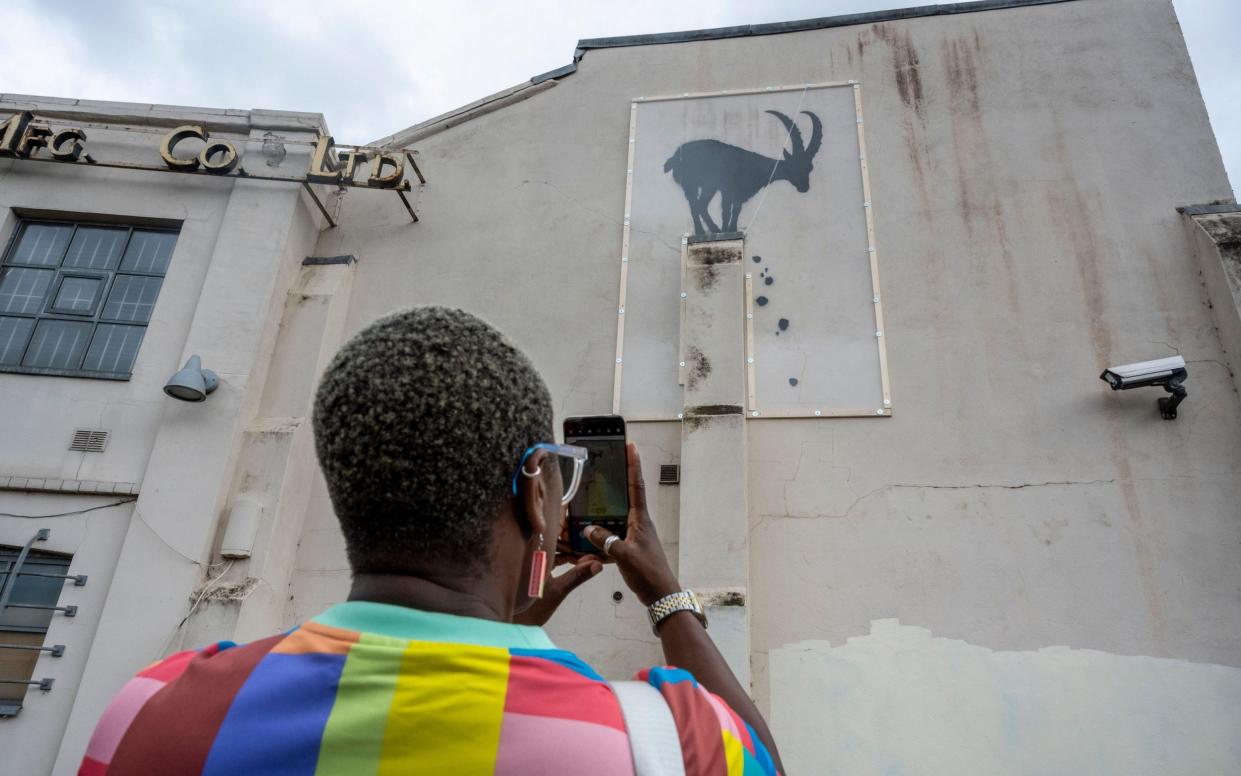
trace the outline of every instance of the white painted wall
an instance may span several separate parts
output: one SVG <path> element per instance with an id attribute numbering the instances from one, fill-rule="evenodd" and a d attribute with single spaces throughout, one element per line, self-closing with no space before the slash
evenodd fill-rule
<path id="1" fill-rule="evenodd" d="M 1048 645 L 1241 667 L 1241 604 L 1234 550 L 1241 538 L 1241 405 L 1223 353 L 1241 348 L 1218 335 L 1176 207 L 1232 196 L 1170 2 L 1086 1 L 758 37 L 586 51 L 575 73 L 488 113 L 395 134 L 393 143 L 417 147 L 429 180 L 421 200 L 422 222 L 411 226 L 394 204 L 346 199 L 341 228 L 324 233 L 319 252 L 359 255 L 348 332 L 410 304 L 448 304 L 479 313 L 513 337 L 544 373 L 562 416 L 610 411 L 631 100 L 639 96 L 854 79 L 861 81 L 895 414 L 889 418 L 749 421 L 746 428 L 752 689 L 765 710 L 794 691 L 795 676 L 770 674 L 769 653 L 802 641 L 842 642 L 891 616 L 990 650 L 1035 650 Z M 635 660 L 624 639 L 645 638 L 639 618 L 624 633 L 607 577 L 586 587 L 552 629 L 554 638 L 612 676 L 625 675 Z M 1179 352 L 1190 362 L 1189 399 L 1174 423 L 1158 418 L 1154 391 L 1114 393 L 1097 377 L 1104 367 Z M 667 424 L 630 423 L 631 435 L 692 471 Z M 320 564 L 308 562 L 294 589 L 316 602 L 328 601 Z M 811 723 L 831 716 L 830 702 L 818 696 L 795 708 Z M 803 738 L 785 746 L 794 761 L 818 773 Z M 330 530 L 316 534 L 320 558 L 330 553 Z M 336 560 L 330 589 L 343 590 L 343 562 Z M 625 371 L 625 382 L 664 378 Z M 679 531 L 681 544 L 707 540 Z"/>

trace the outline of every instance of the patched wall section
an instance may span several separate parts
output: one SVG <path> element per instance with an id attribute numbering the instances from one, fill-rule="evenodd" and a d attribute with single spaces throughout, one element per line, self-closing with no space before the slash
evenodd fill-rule
<path id="1" fill-rule="evenodd" d="M 1164 774 L 1222 774 L 1234 770 L 1241 753 L 1241 669 L 1056 646 L 1032 651 L 995 651 L 888 619 L 871 622 L 869 635 L 850 638 L 839 647 L 811 640 L 771 651 L 773 698 L 772 726 L 790 773 L 847 774 L 896 773 L 983 775 L 1028 773 L 1091 774 L 1098 776 L 1160 776 Z"/>

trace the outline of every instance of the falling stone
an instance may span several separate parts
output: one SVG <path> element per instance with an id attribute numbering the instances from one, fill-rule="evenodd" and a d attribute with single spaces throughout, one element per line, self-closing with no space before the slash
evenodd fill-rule
<path id="1" fill-rule="evenodd" d="M 787 330 L 789 325 L 789 320 L 786 318 L 781 318 L 778 322 L 778 326 L 781 331 Z"/>
<path id="2" fill-rule="evenodd" d="M 767 297 L 763 296 L 758 296 L 755 301 L 760 306 L 765 306 L 769 301 Z"/>

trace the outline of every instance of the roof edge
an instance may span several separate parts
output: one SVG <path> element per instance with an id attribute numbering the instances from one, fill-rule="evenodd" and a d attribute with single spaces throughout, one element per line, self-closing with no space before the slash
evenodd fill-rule
<path id="1" fill-rule="evenodd" d="M 3 93 L 0 97 L 0 112 L 29 110 L 47 118 L 158 127 L 174 127 L 189 123 L 201 124 L 212 132 L 246 132 L 255 129 L 328 133 L 325 117 L 321 113 L 260 109 L 238 109 L 66 98 L 49 96 Z"/>
<path id="2" fill-rule="evenodd" d="M 1235 202 L 1214 202 L 1206 204 L 1179 206 L 1177 211 L 1187 216 L 1221 214 L 1236 213 L 1241 212 L 1241 205 Z"/>
<path id="3" fill-rule="evenodd" d="M 540 74 L 509 88 L 484 97 L 467 104 L 430 118 L 374 141 L 369 145 L 383 147 L 399 147 L 427 137 L 528 98 L 556 85 L 560 79 L 573 74 L 577 69 L 576 62 Z"/>
<path id="4" fill-rule="evenodd" d="M 924 17 L 938 16 L 1071 2 L 1076 0 L 976 0 L 972 2 L 961 2 L 849 14 L 796 21 L 702 29 L 676 32 L 582 39 L 578 41 L 576 59 L 580 59 L 585 51 L 593 49 L 675 43 L 777 34 L 846 26 L 860 25 Z"/>

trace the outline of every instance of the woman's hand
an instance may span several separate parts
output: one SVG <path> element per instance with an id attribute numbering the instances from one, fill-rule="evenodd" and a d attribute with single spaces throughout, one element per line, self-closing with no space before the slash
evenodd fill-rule
<path id="1" fill-rule="evenodd" d="M 557 576 L 553 575 L 546 581 L 543 598 L 533 600 L 529 607 L 513 616 L 513 623 L 523 625 L 542 626 L 550 619 L 560 605 L 572 591 L 602 571 L 602 565 L 599 559 L 592 556 L 581 556 L 576 558 L 573 568 Z M 557 557 L 558 565 L 562 557 L 558 553 Z"/>
<path id="2" fill-rule="evenodd" d="M 772 757 L 779 771 L 784 772 L 775 743 L 764 720 L 746 691 L 740 684 L 703 626 L 697 619 L 684 612 L 678 612 L 664 619 L 657 629 L 667 664 L 687 670 L 706 688 L 720 697 L 752 727 Z M 628 448 L 629 492 L 630 506 L 626 538 L 612 543 L 609 560 L 615 561 L 627 585 L 645 606 L 682 589 L 666 558 L 648 511 L 639 458 L 635 446 L 631 443 Z M 599 526 L 590 526 L 582 533 L 597 547 L 602 549 L 611 532 Z"/>
<path id="3" fill-rule="evenodd" d="M 629 509 L 626 538 L 612 543 L 608 558 L 615 561 L 626 584 L 644 606 L 649 606 L 661 598 L 681 590 L 679 583 L 669 564 L 648 511 L 644 484 L 636 445 L 627 444 Z M 584 537 L 601 550 L 612 533 L 601 526 L 589 526 L 583 531 Z"/>

